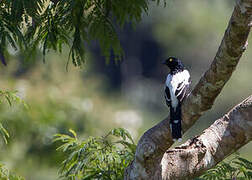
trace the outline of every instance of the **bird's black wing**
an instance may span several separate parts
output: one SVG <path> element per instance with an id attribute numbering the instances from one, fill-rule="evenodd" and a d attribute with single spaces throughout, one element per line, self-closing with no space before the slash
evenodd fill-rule
<path id="1" fill-rule="evenodd" d="M 171 100 L 169 88 L 166 86 L 165 89 L 165 98 L 167 106 L 170 106 L 171 104 Z"/>
<path id="2" fill-rule="evenodd" d="M 182 102 L 183 100 L 189 92 L 190 86 L 190 82 L 191 84 L 190 80 L 189 83 L 185 81 L 183 81 L 180 83 L 179 84 L 175 92 L 175 96 L 177 97 L 178 101 Z"/>

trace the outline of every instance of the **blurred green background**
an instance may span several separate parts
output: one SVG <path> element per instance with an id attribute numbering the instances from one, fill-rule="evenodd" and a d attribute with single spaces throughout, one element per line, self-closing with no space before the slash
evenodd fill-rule
<path id="1" fill-rule="evenodd" d="M 204 1 L 196 0 L 189 1 L 183 0 L 177 1 L 173 0 L 167 2 L 166 8 L 150 3 L 150 9 L 149 14 L 143 16 L 143 21 L 134 28 L 127 24 L 124 29 L 118 31 L 125 53 L 124 59 L 120 62 L 111 61 L 106 64 L 105 59 L 101 57 L 99 47 L 94 43 L 89 49 L 86 64 L 82 69 L 69 66 L 66 72 L 66 65 L 68 56 L 67 49 L 61 54 L 51 52 L 46 57 L 46 62 L 42 63 L 42 53 L 37 55 L 35 61 L 26 62 L 22 55 L 13 53 L 9 60 L 7 68 L 0 64 L 0 89 L 5 90 L 18 90 L 19 96 L 23 98 L 30 108 L 26 110 L 20 104 L 10 107 L 6 104 L 0 104 L 0 121 L 10 133 L 9 143 L 6 145 L 0 140 L 0 159 L 6 166 L 29 180 L 52 180 L 59 179 L 58 170 L 64 155 L 55 150 L 59 145 L 52 143 L 53 135 L 57 133 L 67 133 L 70 128 L 75 130 L 82 138 L 90 136 L 100 136 L 105 134 L 114 127 L 123 127 L 130 131 L 136 142 L 145 131 L 163 119 L 168 115 L 168 110 L 165 105 L 163 93 L 163 85 L 168 69 L 160 64 L 168 56 L 178 56 L 190 71 L 192 76 L 193 86 L 197 83 L 201 76 L 209 66 L 214 57 L 226 28 L 235 2 L 227 1 L 208 0 Z M 235 105 L 250 95 L 252 91 L 251 74 L 252 60 L 252 48 L 249 44 L 236 70 L 216 100 L 212 109 L 203 115 L 191 129 L 184 136 L 184 140 L 199 134 L 215 120 L 220 117 Z M 252 144 L 250 143 L 239 151 L 243 157 L 252 160 L 251 148 Z"/>

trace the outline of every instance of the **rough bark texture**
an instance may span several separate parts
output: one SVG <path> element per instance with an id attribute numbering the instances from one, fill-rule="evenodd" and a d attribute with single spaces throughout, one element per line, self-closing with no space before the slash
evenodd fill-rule
<path id="1" fill-rule="evenodd" d="M 226 83 L 230 78 L 247 46 L 247 41 L 252 23 L 252 0 L 237 0 L 237 2 L 225 33 L 216 55 L 210 67 L 202 77 L 192 92 L 184 102 L 182 107 L 183 113 L 183 130 L 185 131 L 190 128 L 203 113 L 211 108 L 216 98 Z M 166 151 L 173 143 L 171 136 L 169 125 L 169 117 L 168 117 L 155 126 L 148 130 L 141 138 L 138 143 L 134 160 L 126 170 L 125 173 L 125 179 L 152 179 L 160 174 L 162 170 L 160 164 L 164 155 L 167 156 Z M 159 179 L 163 179 L 161 176 Z"/>
<path id="2" fill-rule="evenodd" d="M 198 176 L 215 165 L 222 160 L 231 153 L 237 150 L 244 145 L 251 141 L 252 137 L 252 95 L 235 107 L 221 118 L 217 120 L 199 136 L 189 140 L 185 143 L 173 149 L 166 151 L 163 157 L 160 165 L 161 167 L 161 173 L 156 175 L 153 179 L 163 179 L 167 180 L 174 179 L 180 179 L 184 180 L 193 178 Z"/>

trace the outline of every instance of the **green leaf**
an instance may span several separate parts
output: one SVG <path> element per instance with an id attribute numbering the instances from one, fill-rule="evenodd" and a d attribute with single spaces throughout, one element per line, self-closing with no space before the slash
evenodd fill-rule
<path id="1" fill-rule="evenodd" d="M 251 166 L 252 162 L 240 157 L 238 154 L 236 157 L 231 160 L 227 162 L 221 162 L 220 164 L 213 168 L 205 172 L 201 177 L 207 180 L 211 180 L 214 179 L 218 180 L 223 179 L 233 179 L 234 177 L 238 179 L 250 179 L 252 178 L 251 173 Z"/>
<path id="2" fill-rule="evenodd" d="M 90 44 L 90 42 L 95 41 L 99 42 L 102 54 L 106 58 L 106 62 L 110 60 L 112 51 L 115 61 L 122 59 L 124 53 L 115 27 L 123 28 L 126 23 L 136 24 L 141 21 L 143 13 L 147 13 L 149 4 L 147 0 L 130 1 L 126 3 L 124 0 L 118 0 L 114 1 L 110 0 L 63 0 L 56 3 L 45 1 L 1 1 L 0 22 L 0 35 L 2 50 L 6 50 L 9 43 L 14 49 L 14 50 L 23 52 L 27 59 L 33 57 L 37 50 L 41 49 L 44 61 L 46 55 L 50 50 L 54 50 L 58 52 L 62 52 L 62 46 L 66 45 L 70 47 L 69 56 L 75 66 L 80 66 L 86 62 L 84 61 L 87 50 L 84 44 Z M 157 0 L 157 5 L 159 5 L 160 0 Z M 167 2 L 164 0 L 164 6 Z"/>
<path id="3" fill-rule="evenodd" d="M 10 98 L 8 95 L 5 95 L 5 97 L 10 106 L 12 105 Z"/>
<path id="4" fill-rule="evenodd" d="M 77 138 L 77 134 L 76 133 L 73 129 L 69 129 L 69 131 L 73 134 L 75 138 Z"/>
<path id="5" fill-rule="evenodd" d="M 63 144 L 56 149 L 63 151 L 67 155 L 66 159 L 62 162 L 61 173 L 64 177 L 69 178 L 86 179 L 90 178 L 107 179 L 123 179 L 124 170 L 132 160 L 134 156 L 135 149 L 135 145 L 128 141 L 127 137 L 131 137 L 129 133 L 125 130 L 121 128 L 111 130 L 105 137 L 90 137 L 78 143 L 73 143 L 70 136 L 62 134 L 55 135 L 54 141 L 61 141 Z M 117 140 L 113 143 L 109 137 L 110 135 L 115 136 Z M 72 138 L 75 142 L 77 138 L 76 133 L 72 130 L 75 138 Z M 68 147 L 71 146 L 71 148 Z"/>
<path id="6" fill-rule="evenodd" d="M 2 134 L 2 138 L 3 138 L 5 143 L 7 144 L 8 143 L 7 138 L 9 138 L 10 137 L 8 131 L 3 127 L 1 123 L 0 124 L 0 133 Z"/>

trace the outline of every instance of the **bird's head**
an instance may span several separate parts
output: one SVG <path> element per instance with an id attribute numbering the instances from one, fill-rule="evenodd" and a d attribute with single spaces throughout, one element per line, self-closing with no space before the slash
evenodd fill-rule
<path id="1" fill-rule="evenodd" d="M 168 66 L 171 70 L 171 71 L 178 70 L 183 70 L 184 68 L 183 64 L 182 63 L 178 58 L 174 57 L 170 57 L 164 61 L 163 64 Z"/>

